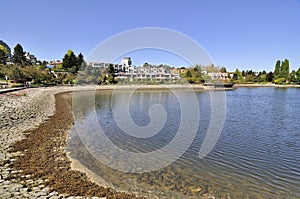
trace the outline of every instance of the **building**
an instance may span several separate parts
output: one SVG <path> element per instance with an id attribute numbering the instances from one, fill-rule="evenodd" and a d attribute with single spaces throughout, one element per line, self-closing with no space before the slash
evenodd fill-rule
<path id="1" fill-rule="evenodd" d="M 125 66 L 131 66 L 132 65 L 131 58 L 129 57 L 124 57 L 121 62 L 122 65 Z"/>
<path id="2" fill-rule="evenodd" d="M 58 66 L 59 65 L 63 63 L 59 60 L 52 60 L 52 62 L 51 60 L 47 66 L 48 68 L 52 67 L 50 68 L 57 68 Z"/>
<path id="3" fill-rule="evenodd" d="M 36 64 L 37 63 L 37 59 L 33 54 L 32 56 L 29 52 L 25 52 L 25 57 L 26 61 L 32 64 Z"/>
<path id="4" fill-rule="evenodd" d="M 150 80 L 154 79 L 159 80 L 169 80 L 176 79 L 180 78 L 179 73 L 177 69 L 161 65 L 161 66 L 144 65 L 142 66 L 129 66 L 127 69 L 125 65 L 125 71 L 120 71 L 116 74 L 116 78 L 121 79 L 128 79 L 128 78 L 132 80 L 134 79 L 141 80 Z"/>
<path id="5" fill-rule="evenodd" d="M 142 80 L 150 80 L 154 79 L 159 80 L 170 80 L 179 79 L 180 77 L 180 69 L 175 68 L 171 68 L 170 66 L 161 65 L 157 66 L 146 64 L 145 64 L 141 66 L 133 66 L 130 57 L 126 57 L 122 59 L 121 64 L 116 64 L 100 62 L 90 62 L 89 65 L 93 67 L 99 68 L 103 71 L 107 70 L 110 66 L 113 66 L 116 79 L 124 79 L 135 80 L 133 79 Z"/>
<path id="6" fill-rule="evenodd" d="M 228 73 L 214 72 L 208 72 L 207 75 L 213 80 L 226 80 L 230 79 L 228 77 Z"/>

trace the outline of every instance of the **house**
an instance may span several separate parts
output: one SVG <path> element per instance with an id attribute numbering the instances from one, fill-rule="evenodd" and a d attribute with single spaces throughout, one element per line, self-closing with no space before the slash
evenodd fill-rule
<path id="1" fill-rule="evenodd" d="M 25 56 L 24 54 L 26 61 L 27 61 L 32 64 L 36 64 L 37 63 L 37 59 L 33 54 L 32 56 L 29 52 L 25 52 Z"/>
<path id="2" fill-rule="evenodd" d="M 50 61 L 47 67 L 50 66 L 52 66 L 52 68 L 57 68 L 58 66 L 59 65 L 63 63 L 59 60 L 52 60 L 54 61 Z"/>

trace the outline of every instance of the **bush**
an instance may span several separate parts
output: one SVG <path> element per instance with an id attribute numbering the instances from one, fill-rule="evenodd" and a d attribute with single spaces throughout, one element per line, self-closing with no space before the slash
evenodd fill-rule
<path id="1" fill-rule="evenodd" d="M 274 82 L 276 84 L 282 84 L 286 83 L 286 82 L 285 78 L 277 78 L 279 79 L 275 79 Z"/>

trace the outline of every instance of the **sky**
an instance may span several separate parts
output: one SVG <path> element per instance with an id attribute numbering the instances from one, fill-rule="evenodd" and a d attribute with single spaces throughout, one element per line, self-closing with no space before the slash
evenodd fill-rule
<path id="1" fill-rule="evenodd" d="M 228 71 L 233 71 L 237 68 L 244 70 L 251 69 L 257 71 L 264 70 L 269 71 L 274 70 L 276 60 L 289 59 L 291 69 L 298 69 L 300 65 L 300 0 L 192 0 L 186 1 L 172 0 L 129 0 L 125 1 L 109 0 L 43 0 L 12 0 L 1 2 L 1 18 L 0 39 L 7 43 L 13 49 L 18 42 L 22 45 L 25 51 L 28 51 L 39 59 L 44 60 L 62 59 L 67 50 L 71 49 L 77 54 L 82 53 L 86 58 L 96 46 L 115 35 L 131 29 L 147 27 L 156 27 L 165 28 L 177 31 L 191 38 L 203 47 L 217 66 L 225 66 Z M 183 67 L 187 62 L 169 53 L 155 50 L 145 50 L 126 54 L 131 56 L 133 64 L 139 65 L 145 62 L 156 64 L 160 63 Z"/>

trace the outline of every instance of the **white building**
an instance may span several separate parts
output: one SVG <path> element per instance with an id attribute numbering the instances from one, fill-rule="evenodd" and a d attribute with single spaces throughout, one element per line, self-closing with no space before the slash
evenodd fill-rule
<path id="1" fill-rule="evenodd" d="M 29 52 L 25 52 L 25 59 L 32 64 L 36 64 L 37 63 L 37 59 L 33 54 L 32 56 Z"/>
<path id="2" fill-rule="evenodd" d="M 230 79 L 228 77 L 228 73 L 214 72 L 210 72 L 206 74 L 211 77 L 212 80 L 226 80 Z"/>
<path id="3" fill-rule="evenodd" d="M 149 80 L 153 79 L 164 80 L 179 79 L 180 77 L 178 69 L 172 68 L 171 67 L 162 65 L 158 66 L 147 65 L 141 66 L 133 66 L 130 57 L 126 57 L 122 59 L 121 64 L 115 64 L 99 62 L 93 62 L 89 63 L 90 66 L 99 68 L 102 70 L 107 70 L 111 64 L 114 67 L 115 73 L 117 79 L 127 79 L 134 80 L 132 79 L 145 80 Z"/>

